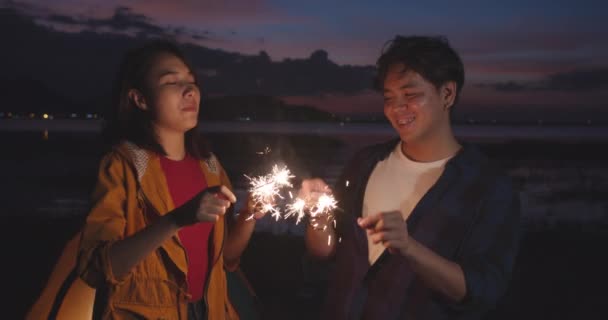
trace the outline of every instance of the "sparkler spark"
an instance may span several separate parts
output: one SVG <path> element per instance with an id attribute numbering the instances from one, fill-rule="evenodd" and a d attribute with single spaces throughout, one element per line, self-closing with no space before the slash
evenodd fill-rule
<path id="1" fill-rule="evenodd" d="M 286 205 L 287 210 L 286 211 L 285 218 L 288 218 L 292 216 L 296 216 L 297 217 L 296 224 L 297 224 L 302 220 L 306 213 L 305 214 L 306 205 L 306 201 L 300 198 L 297 198 L 293 203 L 289 204 Z"/>
<path id="2" fill-rule="evenodd" d="M 255 207 L 259 208 L 261 212 L 266 214 L 270 213 L 272 217 L 278 221 L 281 217 L 281 212 L 275 205 L 277 198 L 283 198 L 280 193 L 281 189 L 285 187 L 293 187 L 289 180 L 294 177 L 286 166 L 279 168 L 278 165 L 274 165 L 271 173 L 253 178 L 245 175 L 250 181 L 250 187 L 249 191 L 251 195 Z"/>
<path id="3" fill-rule="evenodd" d="M 319 198 L 317 202 L 311 209 L 310 213 L 313 218 L 320 215 L 326 215 L 330 214 L 333 210 L 337 208 L 337 202 L 333 196 L 326 194 L 322 194 Z"/>
<path id="4" fill-rule="evenodd" d="M 290 183 L 290 179 L 296 177 L 285 167 L 279 169 L 277 165 L 275 165 L 272 170 L 271 180 L 279 187 L 292 187 L 294 186 Z"/>
<path id="5" fill-rule="evenodd" d="M 311 217 L 310 222 L 313 227 L 325 230 L 331 222 L 335 224 L 333 212 L 337 207 L 337 202 L 332 195 L 325 193 L 321 194 L 316 200 L 310 199 L 294 198 L 292 192 L 288 191 L 289 196 L 293 201 L 285 205 L 285 215 L 282 216 L 281 211 L 276 205 L 278 199 L 284 199 L 280 192 L 285 188 L 294 188 L 290 181 L 294 176 L 286 166 L 281 167 L 274 165 L 271 173 L 253 178 L 245 175 L 249 180 L 250 187 L 249 192 L 254 205 L 262 213 L 269 214 L 277 221 L 281 218 L 296 217 L 296 224 L 300 223 L 307 214 Z M 253 218 L 253 214 L 248 219 Z"/>
<path id="6" fill-rule="evenodd" d="M 256 154 L 261 155 L 265 155 L 270 153 L 271 151 L 270 147 L 268 146 L 266 146 L 264 150 L 256 152 Z"/>
<path id="7" fill-rule="evenodd" d="M 337 202 L 333 196 L 328 194 L 323 194 L 317 198 L 316 202 L 311 199 L 305 200 L 297 197 L 293 202 L 286 205 L 287 209 L 285 218 L 296 216 L 296 224 L 299 224 L 304 217 L 308 214 L 310 217 L 310 223 L 313 228 L 318 229 L 326 230 L 329 224 L 333 223 L 335 228 L 335 221 L 333 212 L 337 207 Z"/>

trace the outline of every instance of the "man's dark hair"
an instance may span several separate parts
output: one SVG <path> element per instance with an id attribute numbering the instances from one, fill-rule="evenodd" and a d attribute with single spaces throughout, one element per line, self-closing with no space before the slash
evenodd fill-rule
<path id="1" fill-rule="evenodd" d="M 187 59 L 176 44 L 167 40 L 154 40 L 127 52 L 122 61 L 114 84 L 111 105 L 105 116 L 103 135 L 108 145 L 112 146 L 124 140 L 129 140 L 141 147 L 166 156 L 166 152 L 159 142 L 153 128 L 153 112 L 140 110 L 129 97 L 129 90 L 138 89 L 148 101 L 152 100 L 152 93 L 146 81 L 148 75 L 158 57 L 162 54 L 169 54 L 181 59 L 189 69 L 193 70 Z M 185 135 L 186 151 L 191 155 L 197 158 L 207 158 L 210 154 L 207 145 L 199 135 L 198 126 L 187 131 Z"/>
<path id="2" fill-rule="evenodd" d="M 437 88 L 450 81 L 454 81 L 457 86 L 457 90 L 454 105 L 457 102 L 464 82 L 464 66 L 459 56 L 453 48 L 449 45 L 448 41 L 445 37 L 409 36 L 397 36 L 386 44 L 382 54 L 377 61 L 377 75 L 373 84 L 377 90 L 382 91 L 384 82 L 390 67 L 396 64 L 403 64 L 407 70 L 412 70 L 419 74 Z"/>

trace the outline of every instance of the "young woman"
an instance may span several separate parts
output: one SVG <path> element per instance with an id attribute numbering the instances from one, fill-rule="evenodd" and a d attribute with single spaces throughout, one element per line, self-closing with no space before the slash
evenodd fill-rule
<path id="1" fill-rule="evenodd" d="M 114 147 L 102 160 L 99 168 L 98 181 L 92 197 L 92 207 L 83 230 L 78 259 L 78 274 L 88 284 L 96 289 L 94 317 L 117 319 L 239 319 L 228 297 L 225 270 L 235 269 L 252 233 L 256 219 L 245 220 L 250 214 L 232 215 L 230 209 L 236 200 L 226 173 L 216 158 L 197 138 L 197 126 L 201 95 L 195 74 L 178 48 L 169 42 L 153 42 L 133 50 L 127 54 L 122 64 L 116 84 L 114 109 L 107 116 L 105 134 Z"/>

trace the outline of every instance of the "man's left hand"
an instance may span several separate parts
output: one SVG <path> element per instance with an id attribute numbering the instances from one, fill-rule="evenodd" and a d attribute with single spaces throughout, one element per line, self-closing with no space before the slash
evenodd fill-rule
<path id="1" fill-rule="evenodd" d="M 359 226 L 365 229 L 370 236 L 374 244 L 381 243 L 393 254 L 397 253 L 406 256 L 410 240 L 409 234 L 407 230 L 407 224 L 399 211 L 391 211 L 389 212 L 382 212 L 363 218 L 358 218 L 358 222 Z"/>

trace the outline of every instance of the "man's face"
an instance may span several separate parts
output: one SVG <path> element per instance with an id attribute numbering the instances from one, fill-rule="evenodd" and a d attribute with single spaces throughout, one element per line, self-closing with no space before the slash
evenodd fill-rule
<path id="1" fill-rule="evenodd" d="M 455 87 L 454 83 L 449 83 L 441 87 L 437 88 L 415 71 L 409 70 L 402 64 L 395 64 L 390 67 L 383 84 L 384 108 L 385 115 L 404 142 L 412 144 L 428 141 L 436 134 L 449 128 L 449 109 L 453 103 L 453 96 L 450 100 L 450 94 L 454 94 L 450 88 Z"/>

